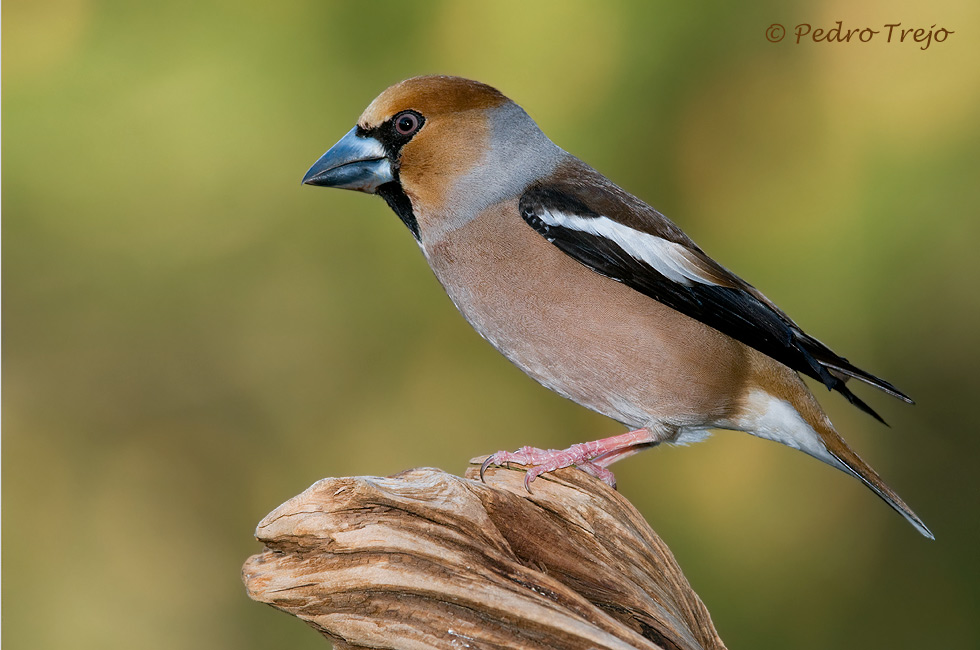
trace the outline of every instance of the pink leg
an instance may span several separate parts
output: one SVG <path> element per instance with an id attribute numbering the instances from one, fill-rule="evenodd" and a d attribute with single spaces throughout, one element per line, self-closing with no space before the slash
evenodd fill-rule
<path id="1" fill-rule="evenodd" d="M 576 444 L 564 450 L 546 450 L 530 447 L 523 447 L 515 452 L 501 451 L 488 457 L 482 465 L 480 474 L 482 480 L 485 470 L 491 465 L 502 465 L 513 463 L 529 466 L 525 479 L 525 486 L 530 492 L 530 483 L 540 475 L 562 468 L 576 465 L 610 485 L 615 487 L 615 477 L 608 467 L 615 461 L 633 454 L 645 448 L 666 440 L 670 437 L 663 432 L 652 432 L 645 427 L 627 433 L 596 441 Z"/>

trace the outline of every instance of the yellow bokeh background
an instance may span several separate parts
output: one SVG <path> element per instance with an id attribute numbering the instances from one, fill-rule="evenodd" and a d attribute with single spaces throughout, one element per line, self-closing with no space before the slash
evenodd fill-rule
<path id="1" fill-rule="evenodd" d="M 980 448 L 971 408 L 980 390 L 980 6 L 975 1 L 757 4 L 647 2 L 326 2 L 11 0 L 3 5 L 3 642 L 10 648 L 320 648 L 319 635 L 289 617 L 247 600 L 238 573 L 245 558 L 259 549 L 251 534 L 261 516 L 323 476 L 385 475 L 423 464 L 461 473 L 471 456 L 526 444 L 557 447 L 622 431 L 618 425 L 551 394 L 515 370 L 472 331 L 444 295 L 405 228 L 378 198 L 299 185 L 306 168 L 351 126 L 365 105 L 390 83 L 421 73 L 459 74 L 491 83 L 523 105 L 556 142 L 672 217 L 711 255 L 765 292 L 817 338 L 916 397 L 914 408 L 861 389 L 892 425 L 888 430 L 823 390 L 817 394 L 842 432 L 932 527 L 938 541 L 927 542 L 857 482 L 791 450 L 740 434 L 722 433 L 697 446 L 649 451 L 616 466 L 619 486 L 671 546 L 731 648 L 980 647 L 980 495 L 976 471 Z M 912 43 L 793 43 L 796 23 L 831 29 L 841 19 L 844 29 L 893 23 L 955 32 L 924 51 Z M 783 43 L 765 40 L 771 23 L 787 25 Z"/>

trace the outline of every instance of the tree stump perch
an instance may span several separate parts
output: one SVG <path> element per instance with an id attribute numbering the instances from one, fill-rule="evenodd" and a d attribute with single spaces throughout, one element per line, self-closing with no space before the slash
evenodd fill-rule
<path id="1" fill-rule="evenodd" d="M 301 618 L 330 639 L 337 648 L 479 648 L 725 650 L 706 609 L 685 578 L 670 551 L 624 496 L 582 471 L 568 468 L 537 479 L 527 494 L 522 471 L 491 467 L 483 484 L 478 477 L 479 457 L 462 478 L 429 468 L 409 470 L 391 477 L 325 478 L 274 510 L 259 523 L 255 535 L 266 547 L 247 561 L 242 574 L 250 597 Z"/>

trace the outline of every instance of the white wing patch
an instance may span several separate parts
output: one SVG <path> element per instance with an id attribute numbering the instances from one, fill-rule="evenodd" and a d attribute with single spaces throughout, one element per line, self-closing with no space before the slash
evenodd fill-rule
<path id="1" fill-rule="evenodd" d="M 537 217 L 548 226 L 565 228 L 595 235 L 612 241 L 634 258 L 647 264 L 670 280 L 689 287 L 694 282 L 709 285 L 718 285 L 704 274 L 692 260 L 690 251 L 680 244 L 628 227 L 604 216 L 592 217 L 585 217 L 554 211 L 544 210 Z"/>

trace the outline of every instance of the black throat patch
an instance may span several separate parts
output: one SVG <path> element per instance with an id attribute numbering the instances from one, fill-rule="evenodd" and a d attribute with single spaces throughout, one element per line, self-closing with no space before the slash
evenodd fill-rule
<path id="1" fill-rule="evenodd" d="M 380 186 L 377 190 L 377 194 L 382 197 L 399 218 L 409 229 L 416 240 L 420 242 L 420 234 L 417 220 L 414 214 L 410 200 L 403 190 L 396 171 L 395 176 L 395 180 Z"/>

